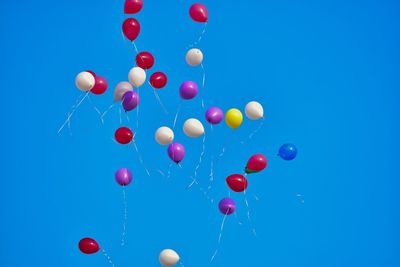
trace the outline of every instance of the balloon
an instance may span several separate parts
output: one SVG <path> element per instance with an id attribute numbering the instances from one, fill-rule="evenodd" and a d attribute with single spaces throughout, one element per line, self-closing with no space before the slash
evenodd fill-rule
<path id="1" fill-rule="evenodd" d="M 115 88 L 114 95 L 114 101 L 118 101 L 122 100 L 123 95 L 127 92 L 129 91 L 133 91 L 133 89 L 132 85 L 128 82 L 119 82 Z"/>
<path id="2" fill-rule="evenodd" d="M 167 76 L 162 72 L 156 72 L 152 74 L 150 78 L 150 83 L 154 88 L 159 89 L 164 88 L 167 83 Z"/>
<path id="3" fill-rule="evenodd" d="M 203 23 L 208 21 L 208 11 L 206 7 L 206 6 L 200 3 L 194 3 L 190 8 L 189 13 L 191 17 L 194 21 Z"/>
<path id="4" fill-rule="evenodd" d="M 188 100 L 192 99 L 196 96 L 198 92 L 198 88 L 197 84 L 191 81 L 187 81 L 183 83 L 182 84 L 180 87 L 180 95 L 183 99 Z"/>
<path id="5" fill-rule="evenodd" d="M 268 163 L 266 157 L 262 154 L 254 154 L 254 155 L 250 157 L 248 161 L 246 166 L 245 171 L 247 174 L 256 173 L 261 171 L 266 168 Z"/>
<path id="6" fill-rule="evenodd" d="M 92 93 L 98 95 L 102 94 L 107 90 L 108 86 L 107 80 L 104 78 L 100 76 L 95 76 L 95 84 L 94 86 L 91 90 Z"/>
<path id="7" fill-rule="evenodd" d="M 128 18 L 123 22 L 122 29 L 122 30 L 124 34 L 130 41 L 134 41 L 138 36 L 140 32 L 140 25 L 139 21 L 133 18 Z"/>
<path id="8" fill-rule="evenodd" d="M 243 119 L 243 115 L 242 115 L 241 111 L 235 108 L 229 109 L 225 116 L 225 119 L 228 126 L 234 129 L 238 128 L 242 123 Z"/>
<path id="9" fill-rule="evenodd" d="M 211 124 L 217 124 L 221 122 L 223 118 L 223 112 L 220 108 L 216 107 L 212 107 L 208 109 L 205 114 L 206 120 Z"/>
<path id="10" fill-rule="evenodd" d="M 263 108 L 261 104 L 255 101 L 252 101 L 248 103 L 245 108 L 245 113 L 248 119 L 253 120 L 257 120 L 263 118 L 264 114 Z"/>
<path id="11" fill-rule="evenodd" d="M 134 87 L 139 88 L 145 82 L 146 78 L 146 74 L 144 70 L 142 68 L 138 67 L 134 67 L 129 71 L 128 76 L 129 81 Z"/>
<path id="12" fill-rule="evenodd" d="M 297 155 L 297 149 L 295 145 L 289 143 L 285 143 L 287 144 L 284 144 L 280 147 L 278 155 L 283 159 L 286 160 L 293 160 Z"/>
<path id="13" fill-rule="evenodd" d="M 219 209 L 221 213 L 225 215 L 229 215 L 235 212 L 236 208 L 236 204 L 234 200 L 231 198 L 223 198 L 219 203 Z"/>
<path id="14" fill-rule="evenodd" d="M 140 99 L 138 93 L 134 91 L 129 91 L 125 93 L 122 99 L 123 99 L 122 105 L 125 111 L 130 111 L 134 109 L 138 106 Z"/>
<path id="15" fill-rule="evenodd" d="M 78 74 L 75 79 L 76 86 L 82 91 L 88 92 L 89 91 L 94 87 L 95 83 L 95 77 L 90 73 L 85 71 Z"/>
<path id="16" fill-rule="evenodd" d="M 201 63 L 202 65 L 203 58 L 203 54 L 200 49 L 195 48 L 191 48 L 186 54 L 186 62 L 191 66 L 199 66 Z"/>
<path id="17" fill-rule="evenodd" d="M 171 267 L 175 265 L 180 259 L 179 255 L 174 250 L 170 249 L 165 249 L 160 253 L 159 257 L 159 261 L 162 266 L 167 267 Z"/>
<path id="18" fill-rule="evenodd" d="M 96 77 L 96 73 L 95 72 L 90 70 L 86 70 L 86 72 L 88 72 L 94 76 L 92 77 Z"/>
<path id="19" fill-rule="evenodd" d="M 198 120 L 194 118 L 192 118 L 185 121 L 183 128 L 184 133 L 189 137 L 198 137 L 204 134 L 204 128 L 201 122 Z"/>
<path id="20" fill-rule="evenodd" d="M 133 176 L 130 170 L 126 168 L 121 168 L 116 172 L 115 177 L 117 183 L 122 186 L 126 186 L 130 184 L 133 178 Z"/>
<path id="21" fill-rule="evenodd" d="M 134 135 L 132 131 L 127 127 L 121 127 L 117 129 L 114 136 L 115 136 L 116 141 L 120 144 L 129 144 L 133 139 Z"/>
<path id="22" fill-rule="evenodd" d="M 168 127 L 164 126 L 159 128 L 158 128 L 155 134 L 155 138 L 159 145 L 166 145 L 172 143 L 172 142 L 174 138 L 174 132 Z"/>
<path id="23" fill-rule="evenodd" d="M 183 145 L 179 143 L 175 142 L 171 144 L 170 144 L 168 148 L 168 154 L 171 160 L 178 164 L 178 163 L 182 161 L 185 155 L 185 150 Z"/>
<path id="24" fill-rule="evenodd" d="M 125 0 L 124 9 L 124 13 L 127 14 L 135 14 L 139 12 L 140 12 L 143 7 L 143 1 L 141 0 Z"/>
<path id="25" fill-rule="evenodd" d="M 242 192 L 246 190 L 248 186 L 248 183 L 247 178 L 240 174 L 233 174 L 229 176 L 228 176 L 226 180 L 227 184 L 228 184 L 229 188 L 236 192 Z"/>
<path id="26" fill-rule="evenodd" d="M 154 64 L 154 58 L 152 54 L 148 52 L 144 51 L 137 54 L 136 58 L 136 62 L 137 66 L 141 67 L 141 68 L 146 70 L 151 68 Z"/>
<path id="27" fill-rule="evenodd" d="M 92 254 L 97 252 L 101 249 L 100 248 L 98 244 L 94 239 L 87 237 L 80 240 L 78 246 L 80 251 L 85 254 Z"/>

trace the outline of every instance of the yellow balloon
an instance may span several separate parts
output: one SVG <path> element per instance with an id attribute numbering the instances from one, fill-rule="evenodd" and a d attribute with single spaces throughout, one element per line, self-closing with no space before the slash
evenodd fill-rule
<path id="1" fill-rule="evenodd" d="M 242 115 L 241 111 L 235 108 L 231 108 L 233 109 L 228 110 L 227 114 L 226 112 L 225 118 L 227 125 L 231 128 L 235 129 L 239 127 L 242 123 L 243 119 L 243 115 Z"/>

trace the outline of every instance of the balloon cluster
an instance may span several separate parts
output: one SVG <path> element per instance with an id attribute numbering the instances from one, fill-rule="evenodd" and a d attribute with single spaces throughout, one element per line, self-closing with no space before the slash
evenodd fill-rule
<path id="1" fill-rule="evenodd" d="M 136 65 L 128 71 L 128 81 L 121 81 L 114 88 L 114 102 L 121 102 L 123 109 L 127 112 L 137 109 L 140 103 L 139 89 L 146 81 L 148 72 L 155 64 L 155 57 L 148 51 L 137 52 L 135 60 Z M 262 154 L 254 154 L 248 160 L 243 172 L 229 175 L 226 179 L 227 186 L 234 192 L 245 192 L 249 184 L 247 175 L 261 172 L 267 167 L 268 163 L 266 156 Z M 161 126 L 155 132 L 155 139 L 158 144 L 167 146 L 167 153 L 170 159 L 177 164 L 181 163 L 185 156 L 186 150 L 182 143 L 174 141 L 175 135 L 173 129 L 167 126 Z M 224 119 L 227 126 L 233 129 L 237 129 L 242 125 L 244 117 L 242 111 L 237 108 L 231 108 L 224 113 L 220 107 L 212 106 L 205 110 L 205 121 L 211 125 L 220 124 Z M 107 80 L 101 76 L 97 76 L 93 71 L 88 70 L 80 73 L 76 77 L 75 82 L 77 87 L 84 92 L 99 95 L 105 93 L 108 87 Z M 185 135 L 191 138 L 205 137 L 205 127 L 198 118 L 187 118 L 183 124 L 182 130 Z M 124 20 L 122 24 L 122 31 L 125 37 L 133 43 L 139 37 L 141 30 L 140 22 L 132 16 Z M 198 95 L 199 87 L 194 81 L 186 80 L 179 86 L 179 95 L 183 102 L 193 99 Z M 201 23 L 208 23 L 208 10 L 202 3 L 194 3 L 189 10 L 189 14 L 193 21 Z M 250 120 L 259 120 L 264 119 L 264 108 L 259 102 L 251 101 L 244 108 L 245 116 Z M 118 144 L 127 145 L 134 142 L 135 133 L 128 127 L 122 126 L 115 130 L 114 137 Z M 180 259 L 179 255 L 173 249 L 164 249 L 159 255 L 159 261 L 162 266 L 169 267 L 174 266 Z M 94 238 L 85 237 L 79 241 L 78 247 L 83 254 L 92 254 L 100 251 L 100 246 Z M 185 59 L 187 64 L 192 67 L 201 66 L 204 58 L 203 52 L 198 48 L 191 48 L 186 52 Z M 167 75 L 161 71 L 156 71 L 151 74 L 148 82 L 154 90 L 162 89 L 167 85 L 168 81 Z M 128 186 L 133 180 L 133 175 L 131 170 L 127 168 L 119 168 L 115 174 L 115 182 L 122 187 Z M 218 205 L 219 211 L 226 216 L 233 214 L 236 210 L 236 204 L 233 198 L 222 198 Z M 293 160 L 297 154 L 297 148 L 292 144 L 287 143 L 280 147 L 278 154 L 283 160 Z M 143 9 L 143 0 L 125 0 L 124 13 L 130 15 L 136 14 Z M 203 90 L 204 88 L 204 77 L 203 79 Z"/>

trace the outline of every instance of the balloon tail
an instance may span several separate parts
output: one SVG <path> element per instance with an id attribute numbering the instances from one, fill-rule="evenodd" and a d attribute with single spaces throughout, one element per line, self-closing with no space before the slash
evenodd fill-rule
<path id="1" fill-rule="evenodd" d="M 221 224 L 220 231 L 218 237 L 217 248 L 214 253 L 212 257 L 211 258 L 211 263 L 214 260 L 217 254 L 221 243 L 224 227 L 227 216 L 227 214 L 229 210 L 225 213 L 225 214 Z"/>
<path id="2" fill-rule="evenodd" d="M 202 101 L 201 99 L 202 103 L 201 102 L 202 106 L 203 110 L 205 106 L 204 101 L 204 97 L 205 83 L 206 75 L 204 66 L 201 62 L 201 67 L 203 72 L 202 81 Z"/>
<path id="3" fill-rule="evenodd" d="M 251 132 L 247 138 L 247 140 L 244 140 L 240 142 L 242 145 L 245 144 L 246 141 L 250 141 L 262 128 L 264 125 L 264 120 L 263 118 L 261 122 L 258 126 L 253 132 Z"/>
<path id="4" fill-rule="evenodd" d="M 167 110 L 162 102 L 160 97 L 157 92 L 156 89 L 153 88 L 153 90 L 155 97 L 162 109 L 167 116 L 169 114 Z"/>
<path id="5" fill-rule="evenodd" d="M 251 229 L 252 227 L 252 233 L 255 235 L 253 236 L 257 236 L 256 231 L 251 218 L 250 209 L 249 204 L 247 198 L 246 190 L 243 191 L 244 195 L 244 201 L 246 206 L 247 212 L 247 216 Z"/>
<path id="6" fill-rule="evenodd" d="M 101 115 L 101 119 L 104 123 L 104 118 L 114 106 L 114 103 L 110 105 L 104 113 L 103 111 L 103 114 Z"/>
<path id="7" fill-rule="evenodd" d="M 147 174 L 150 177 L 151 176 L 149 171 L 144 164 L 144 163 L 141 153 L 140 153 L 135 141 L 132 141 L 132 142 L 137 154 L 138 154 L 139 160 L 141 164 L 145 170 Z"/>
<path id="8" fill-rule="evenodd" d="M 81 105 L 83 102 L 88 96 L 90 92 L 86 92 L 86 93 L 82 99 L 76 104 L 72 106 L 72 110 L 68 113 L 67 118 L 64 122 L 59 129 L 57 133 L 59 134 L 67 124 L 70 126 L 70 121 L 72 117 L 76 111 Z"/>
<path id="9" fill-rule="evenodd" d="M 139 51 L 134 41 L 132 41 L 133 46 L 136 53 L 139 54 Z"/>
<path id="10" fill-rule="evenodd" d="M 173 129 L 175 129 L 176 124 L 177 120 L 181 107 L 181 103 L 179 103 L 176 114 L 174 120 L 173 125 Z"/>
<path id="11" fill-rule="evenodd" d="M 115 267 L 115 266 L 111 258 L 106 251 L 107 250 L 102 249 L 102 252 L 104 256 L 107 260 L 109 264 L 113 267 Z"/>
<path id="12" fill-rule="evenodd" d="M 102 124 L 104 124 L 104 119 L 103 121 L 102 113 L 96 105 L 92 100 L 90 96 L 88 96 L 88 99 L 89 101 L 92 105 L 94 109 L 98 114 Z"/>
<path id="13" fill-rule="evenodd" d="M 128 211 L 127 213 L 128 207 L 128 206 L 126 194 L 125 186 L 123 186 L 123 191 L 122 189 L 123 197 L 123 206 L 124 210 L 123 219 L 123 225 L 122 223 L 123 229 L 121 241 L 121 246 L 124 246 L 126 242 L 126 231 L 128 216 Z"/>

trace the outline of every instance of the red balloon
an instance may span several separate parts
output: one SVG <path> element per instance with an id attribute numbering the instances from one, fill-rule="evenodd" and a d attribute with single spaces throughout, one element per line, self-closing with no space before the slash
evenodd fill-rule
<path id="1" fill-rule="evenodd" d="M 191 17 L 194 21 L 203 23 L 208 21 L 208 11 L 206 7 L 206 6 L 200 3 L 194 3 L 190 8 L 189 13 Z"/>
<path id="2" fill-rule="evenodd" d="M 150 83 L 154 88 L 159 89 L 165 87 L 165 86 L 167 83 L 167 76 L 162 72 L 156 72 L 152 74 L 150 78 Z"/>
<path id="3" fill-rule="evenodd" d="M 143 7 L 143 1 L 141 0 L 126 0 L 124 6 L 124 13 L 127 14 L 134 14 L 140 12 Z"/>
<path id="4" fill-rule="evenodd" d="M 132 131 L 127 127 L 121 127 L 117 129 L 115 133 L 115 137 L 116 141 L 120 144 L 129 144 L 133 139 L 134 135 Z"/>
<path id="5" fill-rule="evenodd" d="M 227 184 L 228 184 L 229 188 L 236 192 L 242 192 L 247 189 L 248 185 L 248 183 L 247 178 L 240 174 L 233 174 L 229 176 L 228 176 L 226 180 Z"/>
<path id="6" fill-rule="evenodd" d="M 140 32 L 140 25 L 139 21 L 133 18 L 128 18 L 123 22 L 122 29 L 124 34 L 130 41 L 134 41 L 138 36 Z"/>
<path id="7" fill-rule="evenodd" d="M 107 90 L 108 86 L 107 80 L 103 77 L 99 76 L 95 76 L 95 84 L 93 88 L 91 90 L 92 93 L 98 95 L 102 94 Z"/>
<path id="8" fill-rule="evenodd" d="M 245 170 L 245 172 L 249 174 L 252 173 L 256 173 L 261 171 L 266 168 L 268 163 L 266 157 L 262 154 L 254 154 L 254 155 L 250 157 L 247 163 Z"/>
<path id="9" fill-rule="evenodd" d="M 82 253 L 88 254 L 92 254 L 98 252 L 100 248 L 96 240 L 86 237 L 88 238 L 85 238 L 81 239 L 78 245 L 79 249 Z"/>
<path id="10" fill-rule="evenodd" d="M 96 73 L 90 70 L 86 70 L 86 72 L 88 72 L 94 76 L 92 77 L 96 77 Z"/>
<path id="11" fill-rule="evenodd" d="M 154 58 L 152 54 L 148 52 L 141 52 L 137 54 L 136 59 L 136 64 L 141 68 L 146 70 L 151 68 L 154 64 Z"/>

